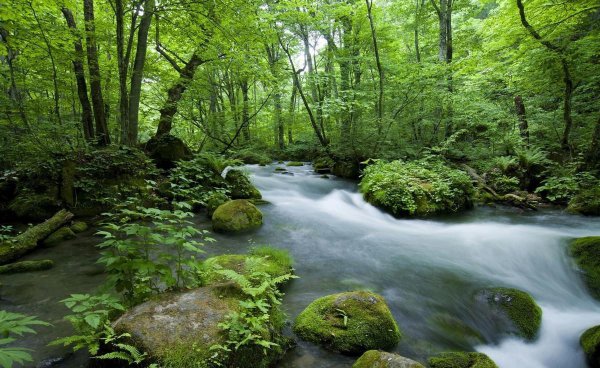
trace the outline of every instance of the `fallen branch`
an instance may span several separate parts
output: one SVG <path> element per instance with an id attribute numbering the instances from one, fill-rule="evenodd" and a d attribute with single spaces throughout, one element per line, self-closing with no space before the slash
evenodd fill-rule
<path id="1" fill-rule="evenodd" d="M 37 271 L 50 269 L 54 266 L 54 262 L 51 260 L 35 260 L 31 261 L 25 261 L 12 263 L 0 266 L 0 274 L 9 274 L 16 273 Z"/>
<path id="2" fill-rule="evenodd" d="M 63 209 L 58 212 L 52 217 L 44 222 L 30 228 L 10 241 L 0 244 L 0 266 L 11 262 L 19 258 L 37 247 L 40 242 L 69 221 L 73 218 L 73 214 Z"/>

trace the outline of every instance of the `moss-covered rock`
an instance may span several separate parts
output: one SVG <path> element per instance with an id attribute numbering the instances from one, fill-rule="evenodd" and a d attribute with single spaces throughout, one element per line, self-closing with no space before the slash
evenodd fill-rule
<path id="1" fill-rule="evenodd" d="M 313 161 L 313 168 L 316 173 L 321 174 L 328 174 L 332 172 L 332 169 L 334 165 L 334 161 L 330 158 L 326 156 L 322 157 L 320 157 L 314 160 Z"/>
<path id="2" fill-rule="evenodd" d="M 332 350 L 350 354 L 359 354 L 372 349 L 388 349 L 393 347 L 399 342 L 401 335 L 400 331 L 387 305 L 381 296 L 367 291 L 357 291 L 336 294 L 323 297 L 314 301 L 302 312 L 298 316 L 293 327 L 295 333 L 303 339 L 323 346 Z"/>
<path id="3" fill-rule="evenodd" d="M 570 200 L 567 210 L 573 213 L 577 213 L 590 216 L 600 216 L 600 185 L 591 188 L 583 189 Z"/>
<path id="4" fill-rule="evenodd" d="M 148 154 L 159 168 L 168 169 L 175 167 L 177 161 L 191 159 L 192 157 L 192 153 L 185 143 L 180 138 L 167 134 L 159 137 L 153 137 L 145 144 L 145 148 Z"/>
<path id="5" fill-rule="evenodd" d="M 332 173 L 339 177 L 350 179 L 358 179 L 360 175 L 360 168 L 358 163 L 353 161 L 336 161 L 332 168 Z"/>
<path id="6" fill-rule="evenodd" d="M 71 224 L 70 229 L 75 233 L 80 233 L 86 231 L 88 228 L 88 226 L 86 222 L 82 221 L 75 221 Z"/>
<path id="7" fill-rule="evenodd" d="M 51 234 L 45 239 L 43 240 L 43 244 L 47 246 L 52 246 L 57 244 L 66 240 L 72 239 L 76 237 L 76 235 L 69 227 L 65 226 L 60 228 Z"/>
<path id="8" fill-rule="evenodd" d="M 422 364 L 413 360 L 403 357 L 399 355 L 375 350 L 369 350 L 362 355 L 353 365 L 352 368 L 425 368 Z"/>
<path id="9" fill-rule="evenodd" d="M 573 240 L 569 246 L 569 252 L 574 259 L 579 268 L 583 271 L 584 279 L 588 288 L 593 296 L 600 300 L 600 236 L 592 236 L 590 237 L 584 237 Z"/>
<path id="10" fill-rule="evenodd" d="M 447 353 L 442 353 L 437 356 L 428 358 L 428 362 L 431 368 L 498 368 L 496 364 L 485 354 L 476 352 L 445 352 Z"/>
<path id="11" fill-rule="evenodd" d="M 299 161 L 291 161 L 287 163 L 286 166 L 295 167 L 299 167 L 304 165 L 304 163 Z"/>
<path id="12" fill-rule="evenodd" d="M 7 274 L 38 271 L 50 269 L 54 266 L 54 262 L 51 260 L 37 260 L 33 261 L 24 261 L 12 263 L 5 265 L 0 266 L 0 274 Z"/>
<path id="13" fill-rule="evenodd" d="M 287 169 L 283 167 L 277 167 L 273 170 L 276 172 L 283 172 L 287 171 Z"/>
<path id="14" fill-rule="evenodd" d="M 417 161 L 407 162 L 398 160 L 387 163 L 380 161 L 368 166 L 365 170 L 359 187 L 366 201 L 389 212 L 395 216 L 402 217 L 420 217 L 444 213 L 453 213 L 472 207 L 472 198 L 474 190 L 470 177 L 462 171 L 451 168 L 440 162 Z"/>
<path id="15" fill-rule="evenodd" d="M 41 221 L 51 217 L 54 213 L 60 209 L 59 202 L 54 194 L 48 192 L 42 193 L 36 193 L 26 189 L 20 191 L 8 206 L 8 209 L 14 213 L 19 218 L 29 220 Z"/>
<path id="16" fill-rule="evenodd" d="M 542 311 L 533 298 L 527 293 L 518 289 L 506 288 L 491 288 L 486 289 L 481 292 L 487 301 L 489 305 L 504 313 L 506 317 L 510 320 L 516 329 L 516 333 L 520 336 L 528 340 L 533 340 L 536 336 L 541 324 Z"/>
<path id="17" fill-rule="evenodd" d="M 222 192 L 216 192 L 212 194 L 211 194 L 207 201 L 206 200 L 206 205 L 207 215 L 211 218 L 217 208 L 223 204 L 229 201 L 230 199 L 227 195 Z"/>
<path id="18" fill-rule="evenodd" d="M 239 199 L 227 202 L 218 207 L 213 214 L 212 219 L 213 230 L 220 232 L 238 232 L 245 231 L 257 228 L 262 225 L 262 214 L 259 209 L 247 200 Z"/>
<path id="19" fill-rule="evenodd" d="M 585 354 L 588 365 L 591 368 L 600 368 L 600 326 L 596 326 L 587 330 L 581 335 L 580 340 L 580 344 Z"/>
<path id="20" fill-rule="evenodd" d="M 137 306 L 128 311 L 113 324 L 117 333 L 127 333 L 131 335 L 131 342 L 143 351 L 148 352 L 150 360 L 157 362 L 161 367 L 211 367 L 209 360 L 214 353 L 209 347 L 218 344 L 224 344 L 226 337 L 218 325 L 225 320 L 228 314 L 239 310 L 238 292 L 233 287 L 225 285 L 216 285 L 204 287 L 181 293 L 167 293 Z M 228 353 L 225 366 L 241 366 L 228 363 L 241 361 L 252 362 L 252 367 L 263 368 L 270 367 L 279 356 L 281 349 L 271 349 L 269 354 L 263 354 L 263 348 L 256 346 L 248 347 Z"/>
<path id="21" fill-rule="evenodd" d="M 266 246 L 252 248 L 248 255 L 234 254 L 226 254 L 213 257 L 206 259 L 202 266 L 202 277 L 205 284 L 212 284 L 229 281 L 226 277 L 216 272 L 218 269 L 228 269 L 247 276 L 252 272 L 263 272 L 276 277 L 294 272 L 292 266 L 293 262 L 289 252 L 285 250 Z"/>
<path id="22" fill-rule="evenodd" d="M 230 195 L 232 199 L 261 199 L 262 197 L 260 192 L 251 182 L 247 175 L 243 172 L 239 170 L 229 170 L 227 174 L 225 179 L 229 187 L 230 191 Z"/>
<path id="23" fill-rule="evenodd" d="M 243 150 L 236 152 L 232 157 L 239 160 L 246 164 L 251 164 L 268 165 L 273 161 L 271 157 L 263 153 L 259 153 L 251 150 Z"/>

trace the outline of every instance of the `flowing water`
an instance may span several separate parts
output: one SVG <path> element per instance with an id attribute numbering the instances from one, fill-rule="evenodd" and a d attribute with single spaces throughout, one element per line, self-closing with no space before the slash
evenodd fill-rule
<path id="1" fill-rule="evenodd" d="M 586 367 L 578 342 L 579 336 L 585 329 L 600 323 L 600 304 L 589 296 L 566 251 L 568 241 L 575 237 L 600 234 L 599 219 L 567 215 L 559 211 L 522 212 L 512 209 L 479 208 L 461 215 L 431 220 L 397 220 L 364 202 L 354 183 L 334 178 L 326 179 L 313 174 L 309 166 L 287 168 L 293 175 L 273 173 L 274 167 L 247 166 L 254 182 L 270 203 L 261 207 L 264 214 L 264 226 L 254 233 L 234 236 L 215 235 L 219 242 L 207 248 L 208 255 L 218 253 L 243 253 L 253 244 L 268 244 L 290 250 L 295 262 L 296 274 L 301 277 L 287 287 L 283 306 L 291 320 L 316 298 L 329 294 L 358 289 L 369 289 L 383 295 L 403 332 L 403 338 L 395 350 L 402 355 L 424 362 L 431 354 L 451 350 L 475 350 L 487 353 L 501 368 Z M 103 280 L 93 271 L 94 239 L 85 236 L 52 249 L 39 251 L 29 256 L 35 258 L 60 258 L 56 267 L 48 271 L 3 277 L 2 308 L 40 316 L 56 325 L 54 329 L 42 329 L 36 339 L 26 340 L 30 347 L 42 350 L 35 355 L 38 360 L 58 353 L 45 347 L 45 342 L 69 330 L 59 320 L 66 310 L 55 303 L 70 293 L 91 290 Z M 475 295 L 480 288 L 497 286 L 518 288 L 531 293 L 543 310 L 542 325 L 538 338 L 529 343 L 517 338 L 500 334 L 493 320 L 479 310 Z M 351 367 L 355 358 L 333 353 L 299 340 L 298 346 L 287 354 L 279 367 Z M 82 363 L 69 359 L 61 366 L 76 367 Z M 200 215 L 197 221 L 200 226 L 209 226 Z"/>

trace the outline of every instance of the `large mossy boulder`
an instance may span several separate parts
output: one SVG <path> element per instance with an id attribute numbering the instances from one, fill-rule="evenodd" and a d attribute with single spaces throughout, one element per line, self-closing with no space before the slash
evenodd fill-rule
<path id="1" fill-rule="evenodd" d="M 585 354 L 588 365 L 591 368 L 600 368 L 600 326 L 596 326 L 587 330 L 581 335 L 580 340 L 580 344 Z"/>
<path id="2" fill-rule="evenodd" d="M 70 227 L 66 226 L 60 228 L 51 234 L 45 239 L 43 241 L 44 246 L 53 246 L 58 244 L 66 240 L 75 239 L 76 235 Z"/>
<path id="3" fill-rule="evenodd" d="M 260 192 L 251 182 L 248 176 L 243 172 L 239 170 L 229 170 L 226 175 L 225 179 L 227 183 L 230 190 L 230 195 L 232 199 L 261 199 L 262 197 Z"/>
<path id="4" fill-rule="evenodd" d="M 334 351 L 350 354 L 360 354 L 373 349 L 388 349 L 394 347 L 399 341 L 401 337 L 400 331 L 383 297 L 369 291 L 357 291 L 336 294 L 322 297 L 314 301 L 296 318 L 293 329 L 296 334 L 303 339 L 323 346 Z"/>
<path id="5" fill-rule="evenodd" d="M 472 207 L 472 198 L 474 190 L 470 177 L 462 171 L 448 167 L 440 162 L 415 161 L 409 162 L 398 160 L 387 163 L 380 161 L 368 166 L 364 171 L 359 187 L 366 201 L 398 217 L 421 217 L 444 213 L 453 213 Z"/>
<path id="6" fill-rule="evenodd" d="M 157 167 L 164 169 L 170 169 L 176 166 L 176 161 L 191 159 L 192 157 L 192 153 L 185 143 L 179 138 L 169 134 L 156 137 L 152 137 L 145 145 L 145 149 L 150 157 L 155 163 Z"/>
<path id="7" fill-rule="evenodd" d="M 351 179 L 358 179 L 360 175 L 360 167 L 358 163 L 354 161 L 348 161 L 340 160 L 342 161 L 337 161 L 333 164 L 331 172 L 335 175 L 342 178 Z"/>
<path id="8" fill-rule="evenodd" d="M 584 237 L 573 240 L 569 246 L 569 252 L 574 259 L 576 263 L 583 273 L 584 279 L 588 288 L 592 295 L 598 299 L 600 299 L 600 236 L 593 236 L 589 237 Z"/>
<path id="9" fill-rule="evenodd" d="M 287 250 L 265 246 L 252 248 L 248 255 L 238 254 L 225 254 L 209 258 L 204 261 L 201 272 L 204 284 L 214 284 L 229 281 L 226 277 L 216 271 L 224 269 L 232 270 L 247 277 L 254 272 L 259 272 L 268 274 L 272 277 L 279 277 L 293 272 L 293 261 Z"/>
<path id="10" fill-rule="evenodd" d="M 352 368 L 426 368 L 420 363 L 396 354 L 384 352 L 376 350 L 369 350 L 362 355 L 353 365 Z"/>
<path id="11" fill-rule="evenodd" d="M 492 360 L 485 354 L 476 352 L 446 352 L 430 358 L 428 360 L 429 366 L 432 368 L 498 368 L 494 361 Z"/>
<path id="12" fill-rule="evenodd" d="M 591 188 L 583 189 L 570 200 L 567 210 L 570 212 L 590 216 L 600 216 L 600 183 L 596 186 Z"/>
<path id="13" fill-rule="evenodd" d="M 251 164 L 268 165 L 274 160 L 270 157 L 264 153 L 257 152 L 253 150 L 247 149 L 245 150 L 241 150 L 233 154 L 233 158 L 237 159 L 241 161 L 246 164 Z"/>
<path id="14" fill-rule="evenodd" d="M 120 334 L 125 332 L 131 336 L 131 343 L 149 355 L 149 359 L 162 367 L 210 367 L 209 361 L 214 352 L 210 346 L 226 343 L 226 336 L 219 326 L 229 314 L 239 310 L 238 290 L 227 284 L 204 287 L 181 293 L 168 293 L 134 307 L 119 318 L 114 324 L 115 331 Z M 282 352 L 276 348 L 270 349 L 270 354 L 263 354 L 262 347 L 252 345 L 228 353 L 223 366 L 240 366 L 240 362 L 252 362 L 252 367 L 263 368 L 270 367 Z"/>
<path id="15" fill-rule="evenodd" d="M 528 340 L 534 340 L 541 325 L 542 310 L 528 293 L 517 289 L 509 288 L 489 288 L 481 291 L 480 294 L 491 307 L 513 325 L 511 331 Z"/>
<path id="16" fill-rule="evenodd" d="M 217 208 L 223 204 L 231 200 L 225 193 L 221 192 L 216 192 L 212 194 L 211 194 L 206 202 L 206 205 L 207 215 L 211 218 Z"/>
<path id="17" fill-rule="evenodd" d="M 248 201 L 243 199 L 238 199 L 227 202 L 218 207 L 213 214 L 212 219 L 213 230 L 217 232 L 241 232 L 259 228 L 262 224 L 262 213 L 257 207 Z"/>

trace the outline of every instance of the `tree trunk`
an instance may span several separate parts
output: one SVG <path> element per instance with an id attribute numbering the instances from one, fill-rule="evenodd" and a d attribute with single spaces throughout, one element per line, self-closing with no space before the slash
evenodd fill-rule
<path id="1" fill-rule="evenodd" d="M 379 95 L 377 105 L 378 129 L 378 136 L 381 136 L 382 127 L 384 96 L 384 72 L 381 64 L 377 39 L 372 13 L 372 0 L 365 0 L 367 7 L 367 11 L 370 27 L 374 51 L 376 63 L 379 79 Z"/>
<path id="2" fill-rule="evenodd" d="M 85 140 L 88 141 L 93 140 L 95 135 L 94 131 L 92 109 L 88 96 L 87 87 L 83 62 L 84 58 L 84 52 L 81 40 L 78 36 L 74 42 L 75 55 L 72 62 L 75 74 L 78 95 L 82 110 L 82 127 Z M 69 8 L 63 7 L 61 10 L 70 29 L 75 33 L 77 29 L 73 15 Z"/>
<path id="3" fill-rule="evenodd" d="M 110 144 L 110 137 L 106 119 L 104 101 L 102 95 L 100 70 L 99 66 L 96 42 L 95 33 L 94 15 L 93 0 L 84 0 L 84 13 L 86 37 L 86 44 L 88 60 L 88 66 L 90 78 L 91 95 L 94 118 L 96 125 L 96 136 L 99 145 L 106 145 Z"/>
<path id="4" fill-rule="evenodd" d="M 518 117 L 519 123 L 519 129 L 521 137 L 528 146 L 529 144 L 529 136 L 528 123 L 526 117 L 526 113 L 525 106 L 522 99 L 521 95 L 516 95 L 514 98 L 515 109 Z"/>
<path id="5" fill-rule="evenodd" d="M 0 244 L 0 265 L 3 265 L 12 262 L 37 247 L 39 242 L 44 239 L 72 219 L 73 214 L 63 209 L 58 212 L 52 217 L 44 222 L 28 229 L 23 233 L 15 237 L 12 242 Z"/>
<path id="6" fill-rule="evenodd" d="M 115 0 L 116 30 L 117 53 L 119 80 L 119 114 L 120 138 L 121 143 L 126 145 L 129 144 L 127 135 L 129 130 L 128 119 L 128 103 L 127 78 L 128 68 L 129 62 L 126 58 L 125 54 L 124 35 L 124 13 L 123 0 Z"/>
<path id="7" fill-rule="evenodd" d="M 160 115 L 158 127 L 155 136 L 159 137 L 170 133 L 174 116 L 177 112 L 178 107 L 178 103 L 181 99 L 189 84 L 193 78 L 197 68 L 204 62 L 197 53 L 194 53 L 183 69 L 181 69 L 179 80 L 167 91 L 168 95 L 167 100 L 160 110 Z"/>
<path id="8" fill-rule="evenodd" d="M 131 78 L 131 88 L 129 100 L 128 128 L 127 141 L 132 145 L 137 144 L 139 121 L 138 123 L 139 113 L 139 108 L 141 92 L 141 87 L 148 43 L 147 44 L 148 35 L 155 6 L 155 0 L 146 0 L 144 6 L 144 12 L 139 25 L 137 46 Z"/>
<path id="9" fill-rule="evenodd" d="M 586 167 L 590 170 L 600 169 L 600 117 L 596 123 L 592 137 L 591 144 L 589 149 L 586 155 Z"/>
<path id="10" fill-rule="evenodd" d="M 241 120 L 244 143 L 250 143 L 249 118 L 249 105 L 248 92 L 249 88 L 247 79 L 244 79 L 239 83 L 242 94 L 242 99 L 243 103 L 242 108 L 242 122 Z"/>
<path id="11" fill-rule="evenodd" d="M 281 92 L 277 91 L 274 95 L 274 124 L 276 128 L 276 134 L 277 132 L 276 139 L 278 148 L 282 151 L 285 147 L 285 143 L 284 141 L 285 131 L 282 116 L 281 109 L 282 111 L 281 96 Z"/>

